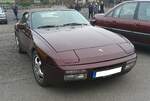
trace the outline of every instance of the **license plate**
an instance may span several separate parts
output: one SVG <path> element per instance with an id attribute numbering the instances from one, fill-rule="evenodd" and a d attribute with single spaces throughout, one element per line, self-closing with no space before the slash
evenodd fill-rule
<path id="1" fill-rule="evenodd" d="M 109 69 L 111 70 L 100 71 L 93 73 L 96 74 L 92 76 L 95 78 L 100 77 L 103 77 L 111 75 L 118 73 L 120 73 L 122 69 L 122 67 L 117 67 L 119 68 Z"/>

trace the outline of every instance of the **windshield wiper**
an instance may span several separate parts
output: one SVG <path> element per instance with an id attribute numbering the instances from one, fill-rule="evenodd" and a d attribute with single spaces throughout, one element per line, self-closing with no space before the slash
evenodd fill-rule
<path id="1" fill-rule="evenodd" d="M 89 25 L 85 23 L 68 23 L 66 24 L 61 25 L 64 26 L 78 26 L 85 25 Z"/>
<path id="2" fill-rule="evenodd" d="M 52 25 L 46 25 L 37 27 L 38 28 L 51 28 L 58 27 L 60 26 Z"/>

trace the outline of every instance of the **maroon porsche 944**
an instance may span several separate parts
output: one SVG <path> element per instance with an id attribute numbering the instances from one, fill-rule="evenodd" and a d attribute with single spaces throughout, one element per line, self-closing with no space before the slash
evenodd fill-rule
<path id="1" fill-rule="evenodd" d="M 113 75 L 124 74 L 130 71 L 134 66 L 136 62 L 136 55 L 134 47 L 130 41 L 124 37 L 115 33 L 109 31 L 102 28 L 92 26 L 80 13 L 74 10 L 68 9 L 35 9 L 37 10 L 31 9 L 33 10 L 26 11 L 23 15 L 19 22 L 15 26 L 15 35 L 16 43 L 19 53 L 27 53 L 32 59 L 33 73 L 38 84 L 42 86 L 46 86 L 50 84 L 70 81 L 93 80 L 99 78 L 107 77 Z"/>

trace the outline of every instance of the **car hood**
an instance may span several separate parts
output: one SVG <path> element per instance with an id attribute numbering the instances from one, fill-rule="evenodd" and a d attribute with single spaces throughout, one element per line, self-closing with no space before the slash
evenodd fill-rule
<path id="1" fill-rule="evenodd" d="M 60 52 L 72 50 L 87 49 L 87 48 L 98 47 L 110 45 L 115 44 L 121 43 L 125 43 L 126 41 L 118 35 L 109 31 L 108 31 L 104 29 L 91 26 L 81 26 L 77 27 L 69 27 L 57 28 L 57 31 L 56 28 L 46 29 L 35 29 L 35 31 L 43 37 L 48 44 L 54 48 L 56 52 Z"/>

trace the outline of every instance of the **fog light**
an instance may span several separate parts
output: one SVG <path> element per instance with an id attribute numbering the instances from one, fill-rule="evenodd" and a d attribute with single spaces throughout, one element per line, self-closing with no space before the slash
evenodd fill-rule
<path id="1" fill-rule="evenodd" d="M 65 81 L 74 80 L 83 80 L 87 78 L 87 74 L 67 74 L 69 75 L 64 75 L 64 79 Z"/>
<path id="2" fill-rule="evenodd" d="M 125 65 L 125 70 L 131 69 L 135 64 L 137 62 L 135 61 L 131 62 L 127 62 L 126 67 Z"/>

